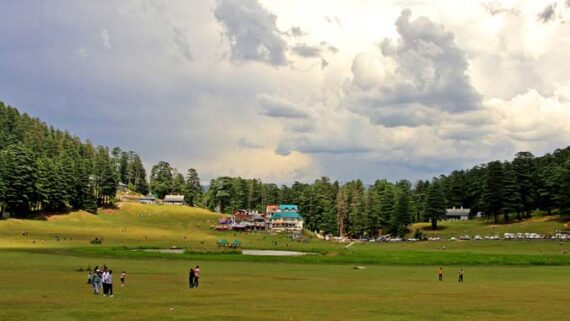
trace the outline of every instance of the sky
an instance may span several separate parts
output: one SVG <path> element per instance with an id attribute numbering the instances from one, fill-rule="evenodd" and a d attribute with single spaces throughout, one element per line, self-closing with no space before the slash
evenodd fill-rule
<path id="1" fill-rule="evenodd" d="M 297 0 L 93 1 L 0 1 L 0 100 L 46 122 L 96 143 L 138 152 L 147 167 L 164 159 L 184 174 L 189 167 L 196 168 L 203 180 L 225 175 L 256 178 L 275 183 L 310 182 L 323 175 L 342 181 L 359 178 L 368 184 L 379 178 L 418 180 L 496 160 L 510 160 L 518 151 L 529 151 L 538 156 L 570 144 L 570 66 L 567 62 L 570 46 L 570 0 L 559 1 L 349 0 Z"/>

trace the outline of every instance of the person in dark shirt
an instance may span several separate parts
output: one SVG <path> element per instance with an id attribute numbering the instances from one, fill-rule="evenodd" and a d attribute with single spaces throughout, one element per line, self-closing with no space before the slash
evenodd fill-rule
<path id="1" fill-rule="evenodd" d="M 191 268 L 189 272 L 189 288 L 194 288 L 195 278 L 195 272 L 193 268 Z"/>

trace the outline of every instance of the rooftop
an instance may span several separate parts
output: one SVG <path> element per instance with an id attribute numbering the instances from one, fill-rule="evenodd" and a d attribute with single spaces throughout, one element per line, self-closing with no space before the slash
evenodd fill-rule
<path id="1" fill-rule="evenodd" d="M 279 212 L 281 213 L 277 213 L 272 216 L 271 220 L 275 220 L 285 218 L 299 219 L 302 220 L 303 218 L 301 215 L 296 212 L 286 212 L 288 213 Z"/>
<path id="2" fill-rule="evenodd" d="M 182 202 L 184 201 L 184 195 L 166 195 L 164 199 L 164 201 Z"/>

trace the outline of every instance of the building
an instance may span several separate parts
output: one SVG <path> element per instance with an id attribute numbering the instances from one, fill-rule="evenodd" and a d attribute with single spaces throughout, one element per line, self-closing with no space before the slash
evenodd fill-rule
<path id="1" fill-rule="evenodd" d="M 267 228 L 267 224 L 264 218 L 260 214 L 255 211 L 249 211 L 241 209 L 233 211 L 232 221 L 236 224 L 241 225 L 250 228 L 248 229 L 253 229 L 262 230 Z"/>
<path id="2" fill-rule="evenodd" d="M 270 219 L 270 227 L 272 230 L 283 231 L 301 231 L 303 228 L 304 221 L 302 216 L 296 212 L 289 211 L 287 212 L 278 212 L 273 215 Z"/>
<path id="3" fill-rule="evenodd" d="M 166 195 L 164 198 L 163 202 L 164 204 L 177 205 L 185 205 L 184 196 L 185 195 Z"/>
<path id="4" fill-rule="evenodd" d="M 298 207 L 297 205 L 283 204 L 281 205 L 279 205 L 279 212 L 289 212 L 298 213 Z"/>
<path id="5" fill-rule="evenodd" d="M 266 208 L 266 216 L 267 218 L 271 218 L 275 213 L 279 212 L 279 206 L 277 205 L 267 205 Z"/>
<path id="6" fill-rule="evenodd" d="M 446 209 L 446 213 L 445 218 L 447 220 L 468 220 L 469 218 L 470 209 L 466 208 L 465 210 L 463 207 L 456 209 L 455 207 L 451 209 Z"/>
<path id="7" fill-rule="evenodd" d="M 139 198 L 139 203 L 144 204 L 156 204 L 156 198 L 153 196 L 152 195 L 148 195 L 141 198 Z"/>

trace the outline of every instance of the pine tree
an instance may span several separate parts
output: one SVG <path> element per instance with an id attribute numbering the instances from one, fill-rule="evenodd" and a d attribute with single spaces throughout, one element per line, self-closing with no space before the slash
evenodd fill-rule
<path id="1" fill-rule="evenodd" d="M 561 167 L 559 171 L 558 178 L 560 188 L 557 196 L 557 200 L 560 205 L 560 214 L 567 217 L 570 216 L 570 159 L 565 161 L 565 163 Z"/>
<path id="2" fill-rule="evenodd" d="M 192 206 L 195 206 L 201 203 L 203 191 L 197 171 L 193 168 L 190 168 L 187 173 L 186 179 L 185 194 L 185 199 L 186 203 Z"/>
<path id="3" fill-rule="evenodd" d="M 345 234 L 345 222 L 347 215 L 347 201 L 346 197 L 345 188 L 341 187 L 338 192 L 336 201 L 337 207 L 337 222 L 338 226 L 339 236 L 343 237 Z"/>
<path id="4" fill-rule="evenodd" d="M 489 214 L 494 216 L 495 225 L 498 223 L 498 216 L 503 208 L 504 202 L 503 191 L 504 175 L 503 164 L 499 161 L 494 161 L 487 164 L 485 183 L 484 184 L 483 201 Z"/>
<path id="5" fill-rule="evenodd" d="M 534 166 L 533 162 L 534 156 L 531 152 L 518 152 L 516 155 L 512 163 L 516 176 L 517 184 L 519 188 L 519 193 L 521 200 L 521 209 L 525 215 L 525 217 L 530 217 L 531 213 L 536 201 L 535 200 L 536 196 L 535 185 L 533 178 Z"/>
<path id="6" fill-rule="evenodd" d="M 402 236 L 407 232 L 407 227 L 410 223 L 409 200 L 409 192 L 405 189 L 397 194 L 395 206 L 392 214 L 391 223 L 391 227 L 392 233 Z"/>
<path id="7" fill-rule="evenodd" d="M 173 171 L 173 176 L 171 193 L 173 194 L 180 195 L 184 193 L 184 188 L 186 184 L 184 177 L 184 176 L 175 169 Z"/>
<path id="8" fill-rule="evenodd" d="M 392 216 L 394 209 L 394 193 L 392 185 L 387 185 L 382 194 L 380 204 L 380 220 L 383 233 L 388 233 L 390 230 L 390 220 Z"/>
<path id="9" fill-rule="evenodd" d="M 23 216 L 30 213 L 33 204 L 35 200 L 35 189 L 36 167 L 30 151 L 23 144 L 19 143 L 8 146 L 8 147 L 2 151 L 2 156 L 4 168 L 2 172 L 2 179 L 4 186 L 4 200 L 6 211 L 17 216 Z"/>
<path id="10" fill-rule="evenodd" d="M 159 163 L 153 166 L 151 172 L 150 185 L 150 189 L 158 198 L 163 199 L 164 197 L 172 192 L 173 174 L 173 170 L 169 163 L 164 161 L 160 161 Z"/>
<path id="11" fill-rule="evenodd" d="M 429 186 L 425 200 L 424 210 L 423 215 L 425 219 L 430 221 L 432 229 L 435 230 L 437 229 L 437 221 L 441 219 L 445 216 L 446 212 L 446 204 L 444 195 L 440 183 L 435 179 Z"/>
<path id="12" fill-rule="evenodd" d="M 519 212 L 521 207 L 521 200 L 519 192 L 519 187 L 517 183 L 516 175 L 512 167 L 512 165 L 506 162 L 503 166 L 504 168 L 504 179 L 502 188 L 503 204 L 503 212 L 506 224 L 509 222 L 509 212 Z"/>

